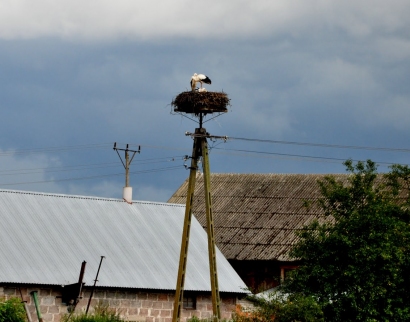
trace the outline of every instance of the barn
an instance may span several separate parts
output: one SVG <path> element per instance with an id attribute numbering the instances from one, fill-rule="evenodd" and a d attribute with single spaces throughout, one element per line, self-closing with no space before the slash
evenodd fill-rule
<path id="1" fill-rule="evenodd" d="M 184 205 L 138 201 L 130 203 L 117 199 L 8 190 L 0 190 L 0 297 L 19 296 L 27 303 L 31 316 L 36 319 L 36 308 L 34 297 L 38 298 L 39 313 L 44 321 L 59 321 L 63 315 L 73 310 L 80 312 L 85 310 L 90 300 L 91 310 L 98 304 L 108 305 L 129 321 L 171 322 L 178 269 L 180 248 L 185 209 Z M 184 297 L 183 321 L 192 316 L 207 318 L 212 315 L 212 308 L 206 233 L 195 218 L 192 223 Z M 229 318 L 236 305 L 242 301 L 247 292 L 245 284 L 218 249 L 217 256 L 222 317 Z"/>
<path id="2" fill-rule="evenodd" d="M 214 221 L 215 240 L 218 247 L 250 289 L 254 292 L 264 291 L 279 285 L 281 280 L 285 278 L 288 271 L 296 268 L 299 264 L 298 260 L 289 257 L 289 251 L 298 239 L 296 232 L 322 214 L 321 208 L 315 202 L 321 195 L 317 180 L 323 180 L 326 174 L 249 174 L 211 173 L 212 212 Z M 205 230 L 206 228 L 206 210 L 202 201 L 204 197 L 204 185 L 203 174 L 198 172 L 196 182 L 193 205 L 193 213 Z M 187 191 L 188 181 L 185 181 L 167 202 L 178 204 L 185 204 Z M 346 180 L 348 175 L 344 174 L 331 175 L 339 179 Z"/>

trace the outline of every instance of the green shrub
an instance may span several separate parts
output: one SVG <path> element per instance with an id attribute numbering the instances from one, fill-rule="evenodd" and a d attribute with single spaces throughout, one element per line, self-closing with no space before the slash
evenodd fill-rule
<path id="1" fill-rule="evenodd" d="M 64 322 L 123 322 L 124 320 L 120 318 L 119 313 L 117 313 L 115 309 L 109 308 L 109 305 L 106 305 L 99 302 L 94 309 L 94 313 L 85 315 L 85 312 L 78 314 L 67 314 L 62 317 L 61 321 Z"/>
<path id="2" fill-rule="evenodd" d="M 16 298 L 11 298 L 7 300 L 3 299 L 0 298 L 0 322 L 25 322 L 26 320 L 26 314 L 24 306 L 20 299 Z"/>
<path id="3" fill-rule="evenodd" d="M 191 318 L 187 319 L 187 322 L 214 322 L 214 319 L 212 318 L 207 318 L 201 319 L 195 316 L 194 316 Z M 232 320 L 220 319 L 222 320 L 218 320 L 221 322 L 232 322 Z"/>
<path id="4" fill-rule="evenodd" d="M 289 322 L 296 321 L 305 322 L 324 321 L 324 317 L 323 312 L 321 307 L 313 297 L 309 297 L 296 294 L 289 297 L 285 302 L 281 303 L 280 308 L 277 313 L 276 320 L 278 322 Z"/>
<path id="5" fill-rule="evenodd" d="M 297 294 L 289 296 L 283 294 L 279 292 L 273 292 L 265 297 L 258 297 L 253 295 L 247 298 L 253 303 L 254 308 L 245 312 L 239 306 L 233 316 L 233 322 L 267 322 L 271 321 L 280 322 L 292 322 L 296 321 L 301 322 L 324 322 L 322 308 L 313 297 L 307 297 Z"/>
<path id="6" fill-rule="evenodd" d="M 207 319 L 199 319 L 198 317 L 194 316 L 191 318 L 187 319 L 187 322 L 206 322 L 209 320 Z"/>

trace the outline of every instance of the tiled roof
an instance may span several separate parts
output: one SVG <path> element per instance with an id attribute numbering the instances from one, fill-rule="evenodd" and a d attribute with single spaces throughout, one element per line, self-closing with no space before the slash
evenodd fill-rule
<path id="1" fill-rule="evenodd" d="M 215 236 L 217 245 L 228 260 L 275 260 L 286 261 L 291 259 L 287 255 L 290 248 L 297 239 L 295 231 L 317 218 L 321 211 L 317 204 L 313 203 L 308 209 L 304 205 L 306 200 L 316 200 L 321 196 L 317 180 L 325 178 L 324 174 L 214 174 L 211 177 L 212 210 L 214 221 Z M 206 215 L 205 211 L 203 175 L 198 173 L 194 197 L 193 213 L 205 229 L 206 226 Z M 167 202 L 185 204 L 188 182 L 186 180 Z M 340 179 L 346 179 L 348 175 L 334 175 Z"/>
<path id="2" fill-rule="evenodd" d="M 130 204 L 118 199 L 110 199 L 4 190 L 0 190 L 0 283 L 14 283 L 60 285 L 77 283 L 82 261 L 87 262 L 84 280 L 87 286 L 93 284 L 101 256 L 107 257 L 103 260 L 97 286 L 131 288 L 175 290 L 179 261 L 179 257 L 185 207 L 163 203 L 141 202 L 136 201 Z M 188 258 L 185 290 L 210 291 L 210 279 L 207 248 L 207 237 L 198 221 L 193 217 Z M 217 250 L 217 258 L 219 278 L 219 288 L 221 292 L 244 293 L 245 285 L 221 253 Z"/>

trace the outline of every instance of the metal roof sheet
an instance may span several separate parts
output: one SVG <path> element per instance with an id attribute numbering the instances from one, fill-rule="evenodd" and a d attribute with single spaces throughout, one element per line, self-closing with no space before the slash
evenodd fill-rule
<path id="1" fill-rule="evenodd" d="M 137 201 L 130 204 L 118 199 L 111 199 L 5 190 L 0 190 L 0 282 L 58 285 L 77 283 L 82 261 L 87 262 L 84 280 L 87 286 L 93 284 L 101 256 L 107 257 L 103 260 L 97 286 L 173 290 L 176 283 L 185 207 L 180 205 Z M 185 286 L 185 290 L 199 290 L 210 291 L 210 283 L 206 233 L 194 217 L 192 223 Z M 221 292 L 243 293 L 246 286 L 218 249 L 217 251 L 217 263 L 219 278 L 219 287 Z"/>

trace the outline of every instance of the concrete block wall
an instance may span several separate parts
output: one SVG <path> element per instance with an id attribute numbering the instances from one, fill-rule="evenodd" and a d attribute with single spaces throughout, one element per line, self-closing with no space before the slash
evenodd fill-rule
<path id="1" fill-rule="evenodd" d="M 96 289 L 91 302 L 89 313 L 93 312 L 95 306 L 99 303 L 106 305 L 115 310 L 127 321 L 147 322 L 172 322 L 174 296 L 174 292 L 146 291 L 127 289 L 118 290 L 108 289 Z M 41 314 L 44 322 L 59 322 L 64 314 L 68 314 L 68 306 L 61 301 L 62 289 L 60 286 L 48 286 L 26 287 L 4 285 L 0 287 L 0 297 L 6 298 L 23 296 L 23 300 L 27 302 L 30 314 L 34 322 L 38 321 L 34 302 L 30 292 L 37 291 Z M 196 309 L 186 310 L 182 310 L 182 322 L 194 316 L 203 319 L 212 317 L 212 304 L 211 295 L 203 294 L 198 294 L 196 298 Z M 228 295 L 221 292 L 221 317 L 227 319 L 231 318 L 232 314 L 235 310 L 237 299 L 234 295 Z M 90 294 L 90 289 L 84 289 L 82 293 L 82 298 L 77 305 L 75 312 L 85 312 Z"/>
<path id="2" fill-rule="evenodd" d="M 52 321 L 59 322 L 62 315 L 67 312 L 67 307 L 62 305 L 61 300 L 61 293 L 55 289 L 51 288 L 43 288 L 37 287 L 29 288 L 25 287 L 5 286 L 0 286 L 0 298 L 8 299 L 12 297 L 22 298 L 28 305 L 29 312 L 33 322 L 38 321 L 36 310 L 33 298 L 30 294 L 33 291 L 38 291 L 37 295 L 38 297 L 40 310 L 42 317 L 44 321 Z"/>

